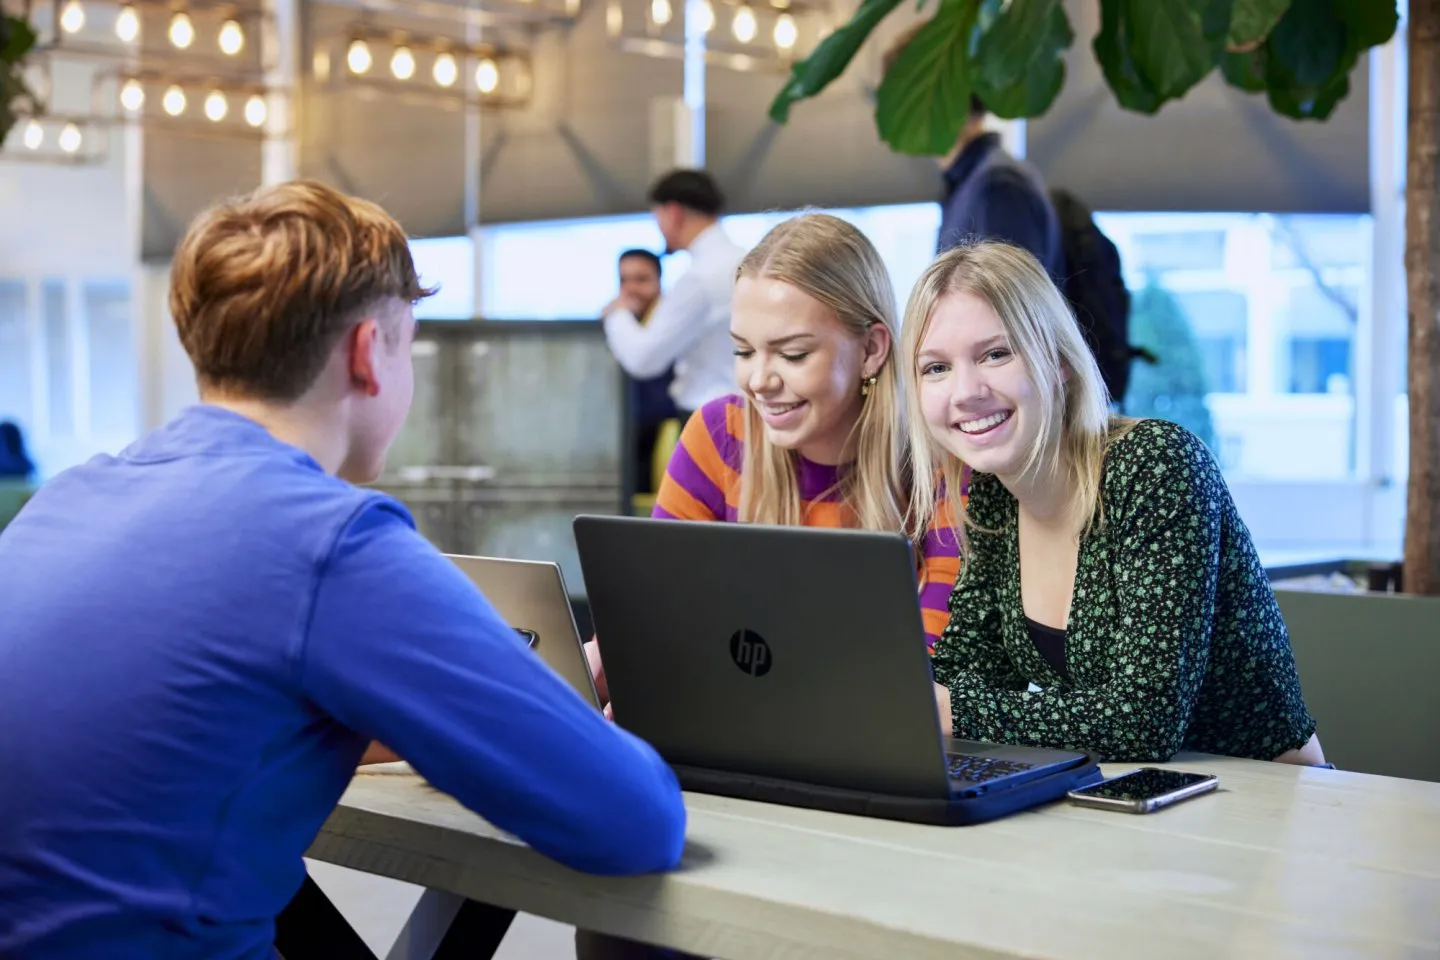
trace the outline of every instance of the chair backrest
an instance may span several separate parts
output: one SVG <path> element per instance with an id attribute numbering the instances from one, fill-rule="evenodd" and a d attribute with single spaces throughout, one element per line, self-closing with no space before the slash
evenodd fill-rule
<path id="1" fill-rule="evenodd" d="M 0 531 L 4 528 L 19 512 L 34 493 L 37 487 L 25 481 L 8 481 L 0 480 Z"/>
<path id="2" fill-rule="evenodd" d="M 652 489 L 658 491 L 675 448 L 678 444 L 683 426 L 679 419 L 671 418 L 662 422 L 658 429 L 651 462 L 652 476 Z"/>
<path id="3" fill-rule="evenodd" d="M 1440 681 L 1440 599 L 1389 594 L 1335 594 L 1282 589 L 1275 591 L 1289 631 L 1307 705 L 1315 719 L 1326 759 L 1341 768 L 1360 772 L 1440 782 L 1440 719 L 1436 688 Z"/>

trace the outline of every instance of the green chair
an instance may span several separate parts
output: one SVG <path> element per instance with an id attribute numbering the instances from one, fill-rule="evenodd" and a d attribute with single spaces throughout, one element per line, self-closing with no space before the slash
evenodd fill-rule
<path id="1" fill-rule="evenodd" d="M 1342 769 L 1373 774 L 1440 782 L 1440 716 L 1435 689 L 1440 682 L 1440 598 L 1375 593 L 1337 594 L 1278 589 L 1276 595 L 1288 628 L 1306 702 L 1315 719 L 1326 759 Z"/>
<path id="2" fill-rule="evenodd" d="M 24 481 L 0 480 L 0 530 L 4 529 L 30 498 L 37 488 L 31 483 Z"/>

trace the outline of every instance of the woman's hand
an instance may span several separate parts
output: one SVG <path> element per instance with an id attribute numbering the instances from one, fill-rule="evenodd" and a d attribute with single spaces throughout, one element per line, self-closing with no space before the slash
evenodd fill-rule
<path id="1" fill-rule="evenodd" d="M 596 637 L 592 636 L 591 640 L 584 644 L 584 649 L 600 703 L 604 714 L 607 719 L 613 720 L 613 713 L 609 700 L 608 687 Z"/>
<path id="2" fill-rule="evenodd" d="M 377 741 L 373 741 L 367 748 L 360 762 L 360 766 L 374 764 L 398 762 L 402 759 L 388 748 Z"/>
<path id="3" fill-rule="evenodd" d="M 939 683 L 933 683 L 939 722 L 942 734 L 946 736 L 953 736 L 953 717 L 950 692 L 948 688 Z"/>

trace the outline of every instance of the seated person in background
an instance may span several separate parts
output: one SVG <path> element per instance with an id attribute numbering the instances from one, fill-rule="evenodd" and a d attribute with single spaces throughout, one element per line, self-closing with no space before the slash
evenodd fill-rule
<path id="1" fill-rule="evenodd" d="M 18 424 L 11 421 L 0 422 L 0 480 L 29 482 L 35 478 L 35 465 L 27 453 L 23 434 Z"/>
<path id="2" fill-rule="evenodd" d="M 1181 749 L 1306 764 L 1325 762 L 1302 693 L 1283 618 L 1249 536 L 1214 460 L 1198 438 L 1169 421 L 1112 418 L 1099 370 L 1064 299 L 1032 255 L 1006 244 L 982 243 L 942 254 L 919 280 L 906 309 L 901 348 L 915 462 L 958 478 L 961 461 L 975 471 L 965 504 L 950 498 L 961 542 L 962 568 L 950 602 L 951 618 L 933 656 L 936 679 L 946 687 L 955 736 L 977 740 L 1090 750 L 1115 761 L 1165 761 Z M 913 506 L 921 519 L 945 500 L 923 467 L 917 469 Z"/>
<path id="3" fill-rule="evenodd" d="M 201 402 L 114 457 L 100 456 L 53 479 L 0 539 L 0 765 L 10 786 L 0 792 L 0 952 L 6 958 L 272 958 L 275 917 L 302 885 L 305 853 L 373 739 L 387 744 L 437 787 L 550 857 L 587 872 L 629 874 L 671 869 L 684 846 L 685 811 L 674 775 L 647 745 L 607 722 L 537 658 L 455 566 L 417 533 L 404 506 L 384 494 L 352 485 L 375 480 L 412 401 L 413 302 L 424 296 L 401 227 L 379 208 L 316 183 L 293 182 L 218 206 L 197 219 L 173 259 L 170 309 L 198 377 Z"/>
<path id="4" fill-rule="evenodd" d="M 653 494 L 652 460 L 661 424 L 680 415 L 670 393 L 674 375 L 673 367 L 657 376 L 648 378 L 628 377 L 633 439 L 632 457 L 634 474 L 634 493 Z M 660 257 L 645 249 L 631 249 L 621 253 L 618 264 L 620 295 L 615 303 L 624 305 L 644 326 L 660 296 L 662 269 Z"/>
<path id="5" fill-rule="evenodd" d="M 828 214 L 806 214 L 786 221 L 771 230 L 739 265 L 730 330 L 735 352 L 735 377 L 743 393 L 711 401 L 688 420 L 658 492 L 654 518 L 907 531 L 916 540 L 926 645 L 932 647 L 948 618 L 945 604 L 957 574 L 957 548 L 946 510 L 932 511 L 926 526 L 906 527 L 911 479 L 900 414 L 899 379 L 893 354 L 894 298 L 886 267 L 871 242 L 854 226 Z M 599 652 L 593 641 L 587 648 L 604 697 Z"/>

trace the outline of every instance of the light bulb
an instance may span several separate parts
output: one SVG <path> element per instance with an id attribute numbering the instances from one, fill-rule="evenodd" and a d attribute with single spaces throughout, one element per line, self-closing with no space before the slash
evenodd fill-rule
<path id="1" fill-rule="evenodd" d="M 347 65 L 354 74 L 365 74 L 373 63 L 370 50 L 367 43 L 363 40 L 357 39 L 350 44 L 347 53 Z"/>
<path id="2" fill-rule="evenodd" d="M 118 38 L 125 43 L 134 43 L 139 37 L 141 25 L 137 11 L 131 6 L 127 5 L 122 7 L 115 24 L 115 31 Z"/>
<path id="3" fill-rule="evenodd" d="M 716 20 L 714 8 L 710 0 L 702 0 L 699 9 L 698 20 L 701 31 L 708 34 L 714 28 Z"/>
<path id="4" fill-rule="evenodd" d="M 213 90 L 207 96 L 204 103 L 204 111 L 207 118 L 217 123 L 224 119 L 228 112 L 228 102 L 224 94 L 217 90 Z"/>
<path id="5" fill-rule="evenodd" d="M 123 85 L 120 95 L 121 104 L 126 110 L 132 113 L 140 111 L 144 105 L 145 93 L 143 86 L 138 80 L 130 79 Z"/>
<path id="6" fill-rule="evenodd" d="M 193 24 L 188 14 L 182 11 L 178 11 L 172 16 L 167 33 L 168 38 L 172 45 L 179 49 L 188 49 L 195 39 L 195 32 Z"/>
<path id="7" fill-rule="evenodd" d="M 497 88 L 499 81 L 499 72 L 496 64 L 492 59 L 486 58 L 480 61 L 476 70 L 476 80 L 477 88 L 483 93 L 491 93 Z"/>
<path id="8" fill-rule="evenodd" d="M 623 31 L 624 19 L 623 8 L 617 3 L 613 2 L 607 5 L 606 14 L 606 23 L 607 33 L 612 36 L 617 36 Z"/>
<path id="9" fill-rule="evenodd" d="M 244 109 L 244 117 L 247 124 L 257 128 L 264 124 L 268 115 L 268 109 L 265 99 L 257 93 L 248 99 Z"/>
<path id="10" fill-rule="evenodd" d="M 185 111 L 187 104 L 186 97 L 183 90 L 178 85 L 172 85 L 166 91 L 162 99 L 162 106 L 166 113 L 172 116 L 178 116 Z"/>
<path id="11" fill-rule="evenodd" d="M 28 122 L 23 135 L 23 141 L 25 148 L 32 150 L 36 150 L 42 145 L 44 137 L 44 131 L 41 125 L 33 119 Z"/>
<path id="12" fill-rule="evenodd" d="M 788 51 L 794 47 L 798 38 L 798 30 L 792 15 L 783 12 L 777 19 L 774 29 L 773 36 L 774 42 L 780 49 Z"/>
<path id="13" fill-rule="evenodd" d="M 235 56 L 242 50 L 245 44 L 245 36 L 243 30 L 238 22 L 232 19 L 227 21 L 223 24 L 218 37 L 218 44 L 221 51 L 228 56 Z"/>
<path id="14" fill-rule="evenodd" d="M 83 7 L 79 0 L 67 0 L 61 11 L 60 20 L 61 29 L 67 33 L 78 33 L 86 24 L 86 15 Z"/>
<path id="15" fill-rule="evenodd" d="M 673 11 L 669 0 L 652 0 L 650 7 L 650 14 L 652 22 L 658 26 L 663 26 L 669 23 L 673 15 Z"/>
<path id="16" fill-rule="evenodd" d="M 415 58 L 409 48 L 404 46 L 400 46 L 395 49 L 390 62 L 390 68 L 394 77 L 400 80 L 408 80 L 414 75 L 416 68 Z"/>
<path id="17" fill-rule="evenodd" d="M 454 56 L 447 52 L 442 52 L 436 57 L 432 70 L 433 79 L 439 86 L 447 88 L 455 84 L 458 77 L 458 68 Z"/>
<path id="18" fill-rule="evenodd" d="M 735 14 L 732 24 L 732 30 L 736 39 L 742 43 L 748 43 L 754 39 L 757 33 L 758 25 L 754 12 L 747 6 L 742 6 Z"/>
<path id="19" fill-rule="evenodd" d="M 60 134 L 58 143 L 62 151 L 73 154 L 78 151 L 82 143 L 82 135 L 75 123 L 67 123 Z"/>

